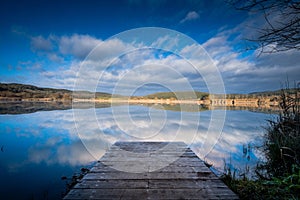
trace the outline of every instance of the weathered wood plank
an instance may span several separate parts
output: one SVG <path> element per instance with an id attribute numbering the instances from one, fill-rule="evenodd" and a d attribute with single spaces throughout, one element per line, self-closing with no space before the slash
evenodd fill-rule
<path id="1" fill-rule="evenodd" d="M 175 189 L 78 189 L 70 191 L 66 199 L 155 199 L 153 200 L 160 199 L 237 199 L 237 197 L 234 193 L 230 193 L 224 190 L 222 191 L 218 191 L 212 192 L 208 190 L 196 188 L 188 189 L 180 189 Z"/>
<path id="2" fill-rule="evenodd" d="M 64 199 L 239 199 L 234 193 L 206 167 L 203 161 L 189 148 L 182 142 L 171 143 L 163 142 L 117 142 L 111 148 L 95 165 L 71 191 L 66 195 Z M 116 170 L 115 168 L 131 169 L 133 172 L 137 169 L 143 173 L 130 173 Z"/>
<path id="3" fill-rule="evenodd" d="M 109 179 L 111 180 L 90 180 L 84 179 L 86 180 L 83 180 L 74 186 L 74 189 L 145 189 L 149 188 L 149 181 L 147 180 L 128 180 L 124 181 Z"/>

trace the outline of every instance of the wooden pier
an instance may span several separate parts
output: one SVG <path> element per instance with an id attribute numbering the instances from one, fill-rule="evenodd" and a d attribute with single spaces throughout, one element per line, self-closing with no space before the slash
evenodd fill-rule
<path id="1" fill-rule="evenodd" d="M 116 142 L 110 149 L 80 182 L 75 185 L 64 198 L 65 200 L 74 199 L 166 199 L 238 199 L 238 196 L 231 191 L 217 176 L 216 177 L 198 156 L 185 144 L 181 142 L 174 142 L 170 143 L 164 142 Z"/>

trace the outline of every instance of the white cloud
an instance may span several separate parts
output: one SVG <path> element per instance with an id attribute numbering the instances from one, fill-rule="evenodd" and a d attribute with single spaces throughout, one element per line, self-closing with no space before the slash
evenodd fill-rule
<path id="1" fill-rule="evenodd" d="M 55 53 L 48 53 L 47 56 L 50 61 L 58 63 L 62 63 L 64 59 L 63 56 L 61 56 Z"/>
<path id="2" fill-rule="evenodd" d="M 72 89 L 76 80 L 81 89 L 93 91 L 97 85 L 100 75 L 104 72 L 102 86 L 112 89 L 117 82 L 121 80 L 122 76 L 127 75 L 126 80 L 128 86 L 150 82 L 158 82 L 162 80 L 166 83 L 178 85 L 178 90 L 183 87 L 180 83 L 189 81 L 186 75 L 191 74 L 197 75 L 197 71 L 188 63 L 185 60 L 174 55 L 167 55 L 160 54 L 157 58 L 157 52 L 144 50 L 146 46 L 136 41 L 126 43 L 116 38 L 104 41 L 88 35 L 82 35 L 74 34 L 70 36 L 59 36 L 51 35 L 46 38 L 39 36 L 34 39 L 34 43 L 37 50 L 48 49 L 41 55 L 46 55 L 49 60 L 59 62 L 61 67 L 54 66 L 53 70 L 50 66 L 47 69 L 40 72 L 40 83 L 37 85 Z M 153 42 L 150 46 L 160 46 L 168 48 L 178 48 L 178 40 L 177 36 L 171 37 L 167 35 Z M 147 64 L 148 68 L 143 73 L 140 69 L 137 75 L 133 69 L 137 66 L 142 66 Z M 169 73 L 170 68 L 166 67 L 154 67 L 158 65 L 171 66 L 175 71 L 184 76 L 180 77 L 174 73 Z M 114 70 L 107 69 L 110 65 L 114 60 Z M 69 62 L 70 56 L 76 59 Z M 188 52 L 182 52 L 186 55 L 195 51 Z M 47 44 L 51 44 L 51 48 L 46 48 Z M 148 70 L 152 64 L 154 70 Z M 202 59 L 198 57 L 199 64 Z M 75 76 L 79 73 L 79 77 Z M 201 76 L 198 73 L 198 78 Z M 133 72 L 127 73 L 131 70 Z"/>
<path id="3" fill-rule="evenodd" d="M 114 87 L 118 84 L 121 89 L 117 90 L 123 94 L 129 95 L 125 93 L 128 92 L 130 93 L 137 88 L 150 83 L 155 83 L 160 84 L 169 88 L 175 91 L 182 90 L 191 90 L 191 88 L 185 83 L 190 84 L 190 82 L 194 80 L 198 80 L 198 85 L 201 80 L 201 75 L 190 63 L 178 56 L 172 54 L 163 56 L 159 51 L 143 49 L 143 50 L 134 51 L 127 54 L 121 57 L 117 62 L 112 64 L 113 70 L 109 68 L 105 70 L 105 72 L 101 78 L 101 82 L 100 87 Z M 201 60 L 200 56 L 197 61 Z M 143 92 L 150 93 L 145 91 Z"/>
<path id="4" fill-rule="evenodd" d="M 66 57 L 71 56 L 76 59 L 81 60 L 85 59 L 88 54 L 98 45 L 103 48 L 96 48 L 100 52 L 97 54 L 102 56 L 101 58 L 108 56 L 112 53 L 114 53 L 117 51 L 121 52 L 125 48 L 124 43 L 116 39 L 113 40 L 103 41 L 89 35 L 84 35 L 74 34 L 70 36 L 64 35 L 65 36 L 50 35 L 46 38 L 42 36 L 31 37 L 31 46 L 32 50 L 40 55 L 46 55 L 51 61 L 55 61 L 60 62 Z"/>
<path id="5" fill-rule="evenodd" d="M 40 73 L 42 74 L 40 75 L 47 77 L 47 78 L 51 78 L 56 76 L 56 73 L 52 71 L 45 71 Z"/>
<path id="6" fill-rule="evenodd" d="M 191 66 L 184 60 L 172 54 L 160 56 L 158 52 L 145 51 L 145 46 L 136 42 L 128 43 L 115 39 L 104 41 L 88 35 L 82 35 L 74 34 L 70 36 L 57 36 L 51 35 L 47 38 L 40 36 L 32 38 L 32 47 L 45 53 L 50 60 L 55 60 L 60 62 L 70 56 L 76 59 L 71 62 L 66 60 L 62 63 L 60 68 L 49 68 L 45 71 L 40 73 L 39 85 L 72 89 L 76 80 L 82 88 L 92 91 L 97 87 L 98 80 L 103 71 L 104 73 L 100 80 L 100 89 L 104 89 L 107 92 L 111 92 L 117 82 L 123 83 L 124 93 L 142 84 L 163 82 L 164 84 L 175 85 L 180 91 L 183 82 L 189 82 L 198 90 L 208 90 L 202 78 L 209 77 L 207 80 L 212 80 L 216 71 L 212 65 L 215 64 L 221 73 L 227 92 L 231 93 L 235 92 L 251 92 L 257 90 L 263 90 L 278 89 L 280 86 L 280 81 L 284 81 L 287 75 L 290 80 L 298 80 L 300 75 L 300 71 L 298 70 L 299 52 L 294 51 L 275 53 L 277 54 L 264 54 L 256 58 L 256 52 L 252 54 L 246 54 L 237 50 L 235 46 L 239 45 L 247 22 L 245 21 L 238 26 L 231 29 L 221 29 L 219 33 L 201 45 L 207 50 L 205 51 L 199 46 L 195 45 L 179 46 L 177 37 L 170 38 L 167 36 L 162 37 L 151 43 L 150 46 L 167 46 L 174 47 L 177 53 L 185 57 L 195 65 L 196 69 Z M 170 68 L 161 66 L 169 66 L 183 76 L 181 77 L 170 72 Z M 133 69 L 138 66 L 148 66 L 141 70 Z M 112 68 L 106 68 L 111 64 L 113 58 L 115 58 Z M 84 62 L 80 62 L 89 54 L 92 49 L 94 49 Z M 75 76 L 80 71 L 81 79 Z M 207 51 L 212 60 L 212 62 L 205 52 Z M 255 23 L 249 17 L 249 23 Z"/>
<path id="7" fill-rule="evenodd" d="M 165 54 L 160 50 L 147 49 L 139 44 L 131 43 L 129 44 L 117 39 L 113 39 L 105 41 L 98 40 L 89 36 L 74 35 L 69 37 L 63 36 L 62 38 L 56 37 L 62 54 L 70 54 L 77 58 L 86 54 L 94 45 L 99 45 L 86 58 L 82 63 L 78 59 L 68 63 L 64 64 L 59 68 L 53 70 L 49 69 L 40 73 L 43 85 L 50 85 L 53 87 L 73 89 L 74 84 L 76 81 L 76 89 L 93 91 L 99 82 L 101 91 L 102 88 L 107 92 L 113 92 L 113 88 L 119 83 L 122 87 L 121 94 L 127 95 L 137 88 L 149 83 L 158 83 L 168 87 L 175 91 L 182 90 L 191 90 L 191 87 L 185 84 L 191 84 L 198 87 L 205 85 L 201 76 L 206 73 L 211 72 L 213 68 L 207 63 L 211 62 L 209 58 L 200 46 L 185 46 L 178 50 L 181 55 L 192 61 L 195 66 L 192 65 L 184 59 L 174 54 Z M 164 37 L 149 45 L 164 43 L 168 45 L 176 46 L 176 39 Z M 200 72 L 194 67 L 201 67 Z M 141 47 L 140 50 L 135 48 Z M 86 40 L 88 44 L 84 44 Z M 127 54 L 121 55 L 125 52 Z"/>
<path id="8" fill-rule="evenodd" d="M 254 65 L 254 64 L 250 62 L 246 59 L 240 58 L 240 54 L 233 49 L 232 45 L 228 39 L 229 38 L 217 36 L 213 38 L 212 38 L 203 44 L 209 55 L 213 60 L 215 64 L 221 72 L 229 72 L 236 75 L 242 72 L 243 71 L 251 69 Z"/>
<path id="9" fill-rule="evenodd" d="M 152 43 L 151 46 L 152 47 L 164 49 L 174 49 L 178 46 L 179 42 L 179 38 L 177 34 L 177 36 L 173 36 L 165 35 L 165 36 L 157 38 L 157 40 Z"/>
<path id="10" fill-rule="evenodd" d="M 185 19 L 184 17 L 180 22 L 180 23 L 184 23 L 188 21 L 195 20 L 199 18 L 199 14 L 198 13 L 194 11 L 189 11 L 191 12 L 188 12 L 186 16 L 185 15 Z"/>
<path id="11" fill-rule="evenodd" d="M 268 54 L 260 54 L 260 50 L 253 52 L 247 52 L 242 48 L 246 48 L 248 44 L 243 38 L 252 38 L 259 33 L 256 31 L 261 27 L 265 27 L 266 25 L 262 16 L 255 16 L 249 15 L 249 18 L 236 27 L 229 29 L 224 29 L 203 44 L 204 47 L 212 58 L 222 74 L 223 79 L 226 87 L 227 93 L 232 93 L 249 92 L 267 90 L 275 90 L 281 88 L 280 83 L 286 80 L 287 75 L 290 81 L 299 80 L 300 74 L 298 63 L 299 61 L 300 52 L 294 50 L 283 52 Z"/>
<path id="12" fill-rule="evenodd" d="M 31 37 L 31 47 L 32 51 L 36 53 L 40 56 L 45 56 L 51 61 L 61 63 L 63 60 L 63 58 L 57 50 L 57 36 L 53 35 L 50 35 L 46 38 L 40 35 L 40 36 Z"/>
<path id="13" fill-rule="evenodd" d="M 39 82 L 37 85 L 41 86 L 57 88 L 68 89 L 73 89 L 76 78 L 76 75 L 80 66 L 80 62 L 76 61 L 74 61 L 63 66 L 62 64 L 60 68 L 50 69 L 42 71 L 38 74 L 38 78 Z"/>
<path id="14" fill-rule="evenodd" d="M 40 50 L 37 55 L 45 55 L 49 60 L 58 62 L 60 67 L 55 66 L 55 67 L 48 66 L 38 74 L 42 77 L 35 77 L 41 81 L 36 85 L 72 89 L 76 80 L 80 82 L 80 78 L 75 77 L 79 71 L 83 82 L 86 87 L 81 89 L 93 90 L 92 86 L 96 83 L 102 71 L 110 63 L 112 58 L 119 55 L 124 51 L 132 49 L 131 45 L 124 43 L 118 39 L 114 39 L 106 41 L 102 41 L 91 36 L 75 34 L 71 36 L 64 36 L 60 37 L 51 35 L 46 39 L 40 36 L 34 39 L 34 43 L 37 51 Z M 48 48 L 48 52 L 42 52 L 42 49 L 46 49 L 47 42 L 51 42 L 52 48 Z M 98 45 L 91 56 L 86 57 L 86 56 Z M 71 62 L 63 59 L 70 57 L 74 58 Z M 82 71 L 80 71 L 80 67 L 83 67 Z M 84 62 L 80 61 L 87 58 Z"/>
<path id="15" fill-rule="evenodd" d="M 86 59 L 90 60 L 99 61 L 102 63 L 107 60 L 110 60 L 114 58 L 117 58 L 123 54 L 133 50 L 136 48 L 131 44 L 126 43 L 118 39 L 110 39 L 108 40 L 99 42 L 97 48 L 94 49 L 91 53 Z"/>
<path id="16" fill-rule="evenodd" d="M 49 38 L 45 38 L 42 36 L 37 36 L 35 37 L 31 37 L 31 46 L 32 50 L 37 51 L 49 52 L 50 51 L 53 49 L 53 45 L 51 39 Z"/>
<path id="17" fill-rule="evenodd" d="M 63 36 L 60 38 L 59 39 L 59 52 L 65 55 L 72 55 L 77 58 L 82 59 L 83 59 L 89 54 L 91 50 L 97 46 L 100 42 L 103 42 L 100 40 L 95 38 L 88 35 L 81 35 L 75 34 L 71 36 Z"/>

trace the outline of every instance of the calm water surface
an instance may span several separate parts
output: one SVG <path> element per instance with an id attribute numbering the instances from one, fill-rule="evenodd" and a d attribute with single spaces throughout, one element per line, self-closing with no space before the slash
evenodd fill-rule
<path id="1" fill-rule="evenodd" d="M 117 141 L 132 141 L 136 140 L 155 141 L 184 141 L 203 159 L 210 163 L 218 170 L 222 170 L 225 162 L 230 164 L 237 168 L 243 169 L 247 166 L 255 166 L 257 160 L 261 157 L 252 146 L 259 145 L 264 131 L 262 127 L 266 124 L 265 120 L 272 118 L 271 114 L 246 111 L 226 111 L 226 120 L 222 133 L 213 149 L 203 149 L 204 140 L 209 140 L 211 136 L 203 134 L 207 131 L 212 111 L 190 112 L 180 112 L 172 110 L 166 110 L 143 106 L 130 106 L 129 110 L 130 116 L 130 124 L 126 115 L 127 111 L 124 106 L 109 107 L 103 106 L 103 108 L 91 109 L 77 109 L 76 119 L 80 118 L 81 123 L 75 126 L 74 119 L 74 114 L 72 109 L 63 110 L 43 111 L 25 114 L 0 114 L 0 121 L 0 175 L 1 179 L 0 186 L 0 199 L 61 199 L 62 195 L 66 191 L 65 181 L 61 180 L 62 176 L 70 177 L 75 173 L 79 172 L 81 168 L 90 166 L 103 155 L 110 145 Z M 94 117 L 98 120 L 96 124 L 90 119 Z M 94 116 L 89 115 L 94 112 Z"/>

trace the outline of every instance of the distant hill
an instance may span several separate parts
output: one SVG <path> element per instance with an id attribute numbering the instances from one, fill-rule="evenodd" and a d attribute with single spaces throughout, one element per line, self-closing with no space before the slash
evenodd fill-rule
<path id="1" fill-rule="evenodd" d="M 281 95 L 282 91 L 281 88 L 280 90 L 270 91 L 254 92 L 248 94 L 252 95 Z M 298 91 L 300 90 L 295 88 L 291 88 L 289 89 L 285 89 L 285 92 L 287 92 L 291 94 L 294 94 Z"/>
<path id="2" fill-rule="evenodd" d="M 282 90 L 280 89 L 281 90 L 268 91 L 252 92 L 248 94 L 226 94 L 226 98 L 230 99 L 231 98 L 249 98 L 259 98 L 272 97 L 270 96 L 276 97 L 280 96 L 282 94 Z M 293 94 L 298 93 L 296 92 L 300 90 L 295 88 L 291 88 L 289 89 L 284 89 L 284 91 L 290 94 Z"/>
<path id="3" fill-rule="evenodd" d="M 161 92 L 155 93 L 148 95 L 139 97 L 141 98 L 156 99 L 154 98 L 163 99 L 177 99 L 179 100 L 184 99 L 188 100 L 189 99 L 201 99 L 208 98 L 209 94 L 209 93 L 204 92 L 200 92 L 196 91 L 195 92 L 185 91 L 181 91 L 177 92 Z"/>
<path id="4" fill-rule="evenodd" d="M 94 93 L 86 91 L 76 91 L 74 94 L 72 90 L 62 89 L 44 88 L 31 85 L 20 84 L 14 83 L 0 83 L 0 96 L 1 100 L 10 100 L 15 101 L 27 99 L 28 100 L 46 99 L 50 101 L 71 101 L 73 97 L 72 95 L 79 96 L 77 97 L 84 98 L 90 98 L 95 96 L 97 98 L 110 98 L 112 94 L 98 92 Z"/>
<path id="5" fill-rule="evenodd" d="M 100 92 L 95 93 L 87 91 L 78 91 L 74 92 L 70 90 L 64 89 L 44 88 L 31 85 L 12 83 L 0 83 L 0 101 L 72 101 L 73 98 L 80 99 L 90 99 L 94 98 L 99 99 L 108 99 L 112 98 L 112 94 Z M 179 91 L 177 92 L 160 92 L 147 95 L 143 96 L 133 96 L 129 98 L 136 99 L 153 99 L 188 100 L 209 100 L 212 95 L 206 92 L 192 91 Z M 275 99 L 281 94 L 281 90 L 274 90 L 276 91 L 271 91 L 255 92 L 247 94 L 227 94 L 226 97 L 228 99 L 249 99 L 254 98 L 265 99 L 263 98 Z M 117 95 L 113 95 L 114 98 L 119 98 L 128 99 L 128 96 Z M 290 89 L 286 90 L 289 93 L 295 93 L 298 89 Z M 223 98 L 223 96 L 213 94 L 214 98 Z"/>
<path id="6" fill-rule="evenodd" d="M 180 91 L 176 92 L 160 92 L 147 95 L 134 98 L 155 99 L 155 98 L 162 99 L 196 99 L 201 99 L 199 100 L 209 99 L 211 94 L 210 94 L 206 92 L 193 91 L 195 92 L 185 91 Z M 261 98 L 269 96 L 278 96 L 281 94 L 281 90 L 277 90 L 273 91 L 254 92 L 247 94 L 227 94 L 225 95 L 227 99 L 234 99 L 239 98 L 243 99 L 248 98 Z M 225 96 L 223 95 L 213 94 L 214 98 L 222 98 Z M 287 91 L 290 93 L 295 93 L 297 89 L 289 89 L 285 91 Z"/>

